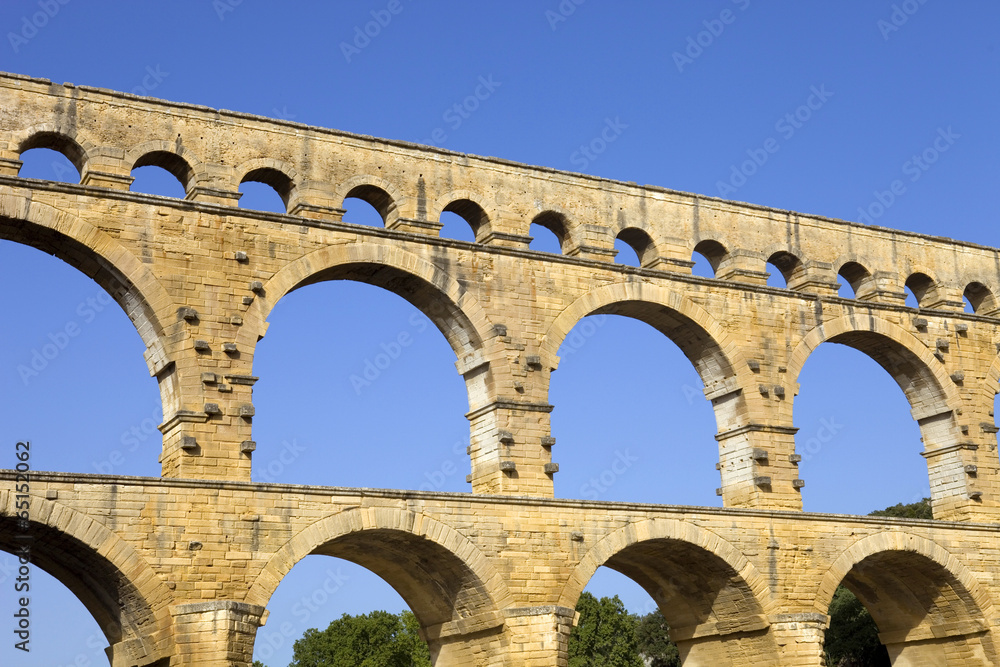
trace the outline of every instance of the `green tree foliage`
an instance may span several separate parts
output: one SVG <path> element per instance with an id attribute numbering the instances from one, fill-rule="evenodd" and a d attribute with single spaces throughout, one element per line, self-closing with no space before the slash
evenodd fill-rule
<path id="1" fill-rule="evenodd" d="M 887 508 L 883 510 L 877 510 L 870 513 L 869 516 L 906 518 L 927 519 L 933 519 L 930 498 L 923 498 L 921 501 L 909 504 L 898 504 Z"/>
<path id="2" fill-rule="evenodd" d="M 395 615 L 385 611 L 375 611 L 368 614 L 353 616 L 346 614 L 331 623 L 325 630 L 310 629 L 293 645 L 293 661 L 289 667 L 431 667 L 429 649 L 417 633 L 419 625 L 414 615 L 407 610 Z"/>
<path id="3" fill-rule="evenodd" d="M 669 640 L 669 628 L 661 613 L 657 611 L 647 614 L 639 619 L 636 633 L 639 653 L 643 658 L 647 667 L 682 667 L 677 646 Z"/>
<path id="4" fill-rule="evenodd" d="M 826 635 L 824 648 L 827 655 L 827 664 L 833 667 L 881 667 L 890 665 L 888 653 L 879 641 L 877 626 L 867 610 L 852 592 L 841 585 L 836 591 L 830 609 L 831 623 Z M 871 512 L 869 516 L 927 519 L 933 519 L 929 497 L 918 502 L 907 504 L 900 503 L 885 509 Z"/>
<path id="5" fill-rule="evenodd" d="M 890 663 L 888 653 L 878 638 L 878 630 L 871 616 L 854 594 L 841 585 L 836 591 L 830 608 L 831 624 L 826 634 L 825 649 L 827 656 L 827 664 L 833 667 L 889 667 Z"/>
<path id="6" fill-rule="evenodd" d="M 575 608 L 580 614 L 578 625 L 574 628 L 569 641 L 569 667 L 645 667 L 639 655 L 636 636 L 637 618 L 629 614 L 618 596 L 598 599 L 588 592 L 583 592 Z"/>
<path id="7" fill-rule="evenodd" d="M 258 660 L 254 660 L 256 661 L 253 661 L 253 667 L 267 667 L 265 664 Z"/>

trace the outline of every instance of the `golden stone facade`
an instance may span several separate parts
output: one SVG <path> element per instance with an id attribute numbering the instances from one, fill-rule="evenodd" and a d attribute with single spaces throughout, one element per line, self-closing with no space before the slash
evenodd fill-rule
<path id="1" fill-rule="evenodd" d="M 438 665 L 562 666 L 577 597 L 602 564 L 634 578 L 661 606 L 687 665 L 820 665 L 829 603 L 838 584 L 848 584 L 869 608 L 897 665 L 997 665 L 1000 551 L 996 525 L 1000 501 L 993 402 L 1000 378 L 999 254 L 992 248 L 272 120 L 7 74 L 0 76 L 0 237 L 46 250 L 92 277 L 124 308 L 146 345 L 146 361 L 160 388 L 164 413 L 161 479 L 39 472 L 32 477 L 31 529 L 36 537 L 35 561 L 78 595 L 107 633 L 114 665 L 248 665 L 269 597 L 293 564 L 311 552 L 358 562 L 390 582 L 415 611 Z M 251 483 L 253 355 L 272 307 L 297 286 L 334 279 L 358 280 L 396 292 L 429 316 L 452 346 L 469 395 L 471 494 L 380 491 Z M 647 322 L 678 345 L 696 368 L 716 414 L 723 509 L 554 500 L 552 488 L 559 448 L 550 435 L 548 389 L 561 341 L 581 318 L 594 313 L 620 314 Z M 799 372 L 812 351 L 825 340 L 848 344 L 877 360 L 902 387 L 923 435 L 935 521 L 893 520 L 802 513 L 792 410 Z M 42 146 L 63 152 L 81 171 L 79 185 L 18 178 L 21 152 Z M 134 167 L 162 165 L 185 185 L 184 200 L 128 192 Z M 247 180 L 271 184 L 287 203 L 287 215 L 238 209 L 239 185 Z M 0 475 L 0 548 L 15 550 L 14 472 Z M 351 197 L 367 200 L 384 219 L 384 229 L 343 223 L 343 201 Z M 441 212 L 460 214 L 476 232 L 474 243 L 439 238 Z M 533 221 L 554 231 L 563 246 L 561 256 L 527 249 Z M 636 248 L 641 268 L 613 264 L 616 237 Z M 708 256 L 717 274 L 711 280 L 690 274 L 692 252 Z M 766 285 L 768 262 L 785 274 L 786 289 Z M 852 283 L 856 299 L 837 296 L 838 274 Z M 920 299 L 917 310 L 904 305 L 906 286 Z M 963 295 L 977 312 L 963 313 Z"/>

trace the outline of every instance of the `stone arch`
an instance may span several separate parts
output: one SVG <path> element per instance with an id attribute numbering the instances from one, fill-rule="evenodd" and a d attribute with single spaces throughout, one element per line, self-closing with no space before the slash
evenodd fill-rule
<path id="1" fill-rule="evenodd" d="M 425 515 L 402 509 L 386 507 L 368 507 L 348 510 L 319 520 L 300 531 L 274 553 L 250 587 L 247 602 L 264 606 L 287 573 L 304 557 L 315 554 L 344 558 L 370 570 L 391 585 L 404 599 L 418 618 L 437 664 L 470 664 L 459 659 L 471 644 L 498 655 L 505 644 L 502 610 L 513 605 L 513 599 L 502 575 L 475 544 L 450 526 Z"/>
<path id="2" fill-rule="evenodd" d="M 339 185 L 335 191 L 334 200 L 340 202 L 341 208 L 346 198 L 358 198 L 367 202 L 375 208 L 381 216 L 386 227 L 392 227 L 400 217 L 400 210 L 403 206 L 406 199 L 399 189 L 387 180 L 377 176 L 364 174 L 354 177 Z"/>
<path id="3" fill-rule="evenodd" d="M 576 227 L 570 214 L 559 206 L 549 206 L 539 210 L 531 219 L 524 233 L 529 234 L 531 224 L 537 224 L 551 231 L 556 237 L 560 246 L 560 253 L 565 255 L 574 245 Z"/>
<path id="4" fill-rule="evenodd" d="M 171 312 L 172 299 L 151 271 L 138 258 L 109 235 L 72 214 L 18 195 L 2 194 L 0 198 L 0 221 L 11 221 L 19 224 L 0 225 L 0 238 L 34 247 L 57 257 L 95 280 L 120 306 L 132 322 L 146 347 L 144 357 L 151 374 L 159 380 L 164 414 L 170 414 L 180 406 L 180 389 L 173 374 L 168 371 L 173 367 L 163 343 L 167 324 L 163 314 Z"/>
<path id="5" fill-rule="evenodd" d="M 283 161 L 270 158 L 255 158 L 238 165 L 234 170 L 236 176 L 239 180 L 234 190 L 241 184 L 248 181 L 259 182 L 268 185 L 274 189 L 282 199 L 288 209 L 295 196 L 295 192 L 298 181 L 298 174 L 293 166 Z"/>
<path id="6" fill-rule="evenodd" d="M 466 292 L 454 278 L 433 264 L 397 247 L 380 245 L 370 238 L 361 242 L 345 246 L 332 246 L 314 251 L 283 267 L 266 284 L 248 313 L 255 313 L 256 326 L 243 327 L 240 333 L 250 345 L 266 332 L 266 318 L 276 303 L 285 295 L 295 289 L 324 280 L 348 279 L 378 286 L 393 292 L 406 299 L 430 318 L 447 339 L 457 357 L 460 372 L 481 365 L 482 346 L 492 327 L 484 310 L 472 295 Z"/>
<path id="7" fill-rule="evenodd" d="M 45 148 L 54 150 L 64 155 L 76 168 L 82 178 L 85 173 L 91 157 L 95 151 L 95 145 L 88 139 L 80 135 L 75 128 L 63 127 L 48 123 L 33 126 L 14 139 L 19 155 L 26 151 L 38 148 Z"/>
<path id="8" fill-rule="evenodd" d="M 659 258 L 659 251 L 652 235 L 644 226 L 629 225 L 622 227 L 617 233 L 614 239 L 624 241 L 636 254 L 640 267 L 645 267 L 656 263 Z"/>
<path id="9" fill-rule="evenodd" d="M 454 212 L 468 222 L 478 242 L 491 234 L 493 222 L 499 219 L 499 213 L 496 207 L 485 203 L 485 199 L 480 194 L 467 190 L 461 189 L 447 192 L 436 199 L 431 210 L 433 220 L 439 219 L 442 213 L 446 211 Z M 465 201 L 475 206 L 462 205 Z"/>
<path id="10" fill-rule="evenodd" d="M 193 188 L 209 181 L 206 169 L 202 162 L 182 145 L 180 137 L 175 141 L 155 140 L 148 141 L 133 147 L 126 153 L 125 162 L 130 171 L 138 167 L 151 165 L 160 166 L 173 174 L 180 181 L 186 192 L 190 193 Z"/>
<path id="11" fill-rule="evenodd" d="M 171 618 L 169 608 L 172 598 L 171 592 L 145 559 L 129 544 L 100 522 L 57 502 L 33 496 L 31 502 L 32 563 L 56 578 L 77 597 L 100 626 L 110 644 L 116 664 L 150 664 L 172 654 Z M 0 491 L 0 550 L 16 553 L 18 545 L 15 536 L 19 532 L 11 491 Z"/>
<path id="12" fill-rule="evenodd" d="M 827 341 L 838 342 L 855 348 L 869 356 L 889 372 L 901 387 L 910 402 L 915 419 L 919 420 L 944 413 L 961 404 L 959 395 L 945 370 L 923 343 L 902 328 L 871 313 L 853 313 L 816 326 L 805 335 L 789 357 L 788 375 L 795 383 L 807 359 L 820 344 Z M 907 373 L 906 363 L 911 367 Z"/>
<path id="13" fill-rule="evenodd" d="M 941 546 L 924 538 L 899 529 L 862 537 L 845 550 L 823 575 L 816 593 L 814 608 L 818 613 L 827 614 L 837 587 L 842 584 L 848 587 L 868 609 L 880 630 L 880 637 L 895 661 L 902 654 L 907 660 L 897 664 L 949 664 L 996 665 L 997 652 L 989 629 L 995 613 L 989 593 L 961 561 Z M 957 660 L 952 654 L 962 655 L 964 660 Z"/>
<path id="14" fill-rule="evenodd" d="M 671 629 L 671 637 L 679 646 L 683 658 L 699 664 L 738 665 L 748 649 L 759 651 L 758 655 L 774 655 L 778 649 L 769 632 L 768 615 L 775 603 L 766 579 L 737 548 L 711 531 L 676 519 L 654 518 L 630 523 L 605 536 L 585 553 L 564 586 L 558 604 L 572 609 L 588 582 L 600 566 L 607 566 L 634 580 L 654 598 Z"/>
<path id="15" fill-rule="evenodd" d="M 695 303 L 674 291 L 640 282 L 624 282 L 600 287 L 580 297 L 562 311 L 549 326 L 540 344 L 543 362 L 555 369 L 558 363 L 557 351 L 570 330 L 583 318 L 592 314 L 619 314 L 641 320 L 659 330 L 678 345 L 695 367 L 705 385 L 706 393 L 710 395 L 720 390 L 737 391 L 737 378 L 746 366 L 742 354 L 719 323 L 706 311 Z"/>

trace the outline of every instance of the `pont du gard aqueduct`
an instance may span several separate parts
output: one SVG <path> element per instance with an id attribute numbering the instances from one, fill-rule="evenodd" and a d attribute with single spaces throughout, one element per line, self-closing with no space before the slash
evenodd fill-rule
<path id="1" fill-rule="evenodd" d="M 97 281 L 127 313 L 145 345 L 145 360 L 163 398 L 161 478 L 32 472 L 28 521 L 19 521 L 15 470 L 0 471 L 0 549 L 15 553 L 20 530 L 33 535 L 32 561 L 71 589 L 104 629 L 113 666 L 248 666 L 269 599 L 287 572 L 307 554 L 324 554 L 351 560 L 387 580 L 413 608 L 437 666 L 565 666 L 577 599 L 599 566 L 615 569 L 639 583 L 657 601 L 688 667 L 823 665 L 823 643 L 833 591 L 843 583 L 870 609 L 895 666 L 1000 665 L 1000 464 L 993 407 L 1000 377 L 1000 252 L 993 248 L 262 118 L 4 73 L 0 78 L 0 238 L 48 251 Z M 430 317 L 450 344 L 468 391 L 470 493 L 444 493 L 252 483 L 254 353 L 274 304 L 298 287 L 325 280 L 357 280 L 397 293 Z M 722 509 L 553 499 L 559 449 L 550 432 L 549 382 L 563 338 L 582 317 L 597 313 L 625 315 L 648 323 L 679 346 L 698 372 L 716 417 Z M 803 513 L 792 411 L 799 371 L 814 349 L 826 340 L 846 344 L 870 356 L 897 381 L 921 430 L 935 519 L 909 520 Z M 81 171 L 78 185 L 20 178 L 21 153 L 39 147 L 61 151 Z M 184 200 L 130 192 L 133 168 L 160 165 L 182 181 Z M 245 180 L 272 185 L 288 205 L 284 215 L 237 207 Z M 342 222 L 346 198 L 365 199 L 383 216 L 384 228 Z M 438 234 L 445 210 L 463 217 L 475 232 L 475 243 L 443 239 Z M 528 250 L 532 222 L 552 230 L 561 241 L 561 255 Z M 641 267 L 613 263 L 616 238 L 635 248 Z M 708 257 L 715 278 L 692 276 L 692 255 Z M 785 275 L 786 288 L 767 286 L 769 262 Z M 851 284 L 856 298 L 838 297 L 838 275 Z M 918 308 L 906 306 L 906 288 L 918 299 Z"/>

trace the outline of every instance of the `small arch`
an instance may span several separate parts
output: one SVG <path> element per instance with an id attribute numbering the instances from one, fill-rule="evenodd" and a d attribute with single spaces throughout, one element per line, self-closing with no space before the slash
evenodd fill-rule
<path id="1" fill-rule="evenodd" d="M 546 230 L 552 234 L 555 238 L 557 243 L 558 251 L 550 250 L 543 250 L 558 254 L 562 254 L 565 250 L 565 244 L 568 237 L 568 221 L 564 214 L 551 210 L 547 210 L 535 216 L 531 222 L 531 227 L 535 229 L 541 228 Z M 546 246 L 545 242 L 538 238 L 528 246 L 536 250 L 541 250 L 540 246 Z"/>
<path id="2" fill-rule="evenodd" d="M 972 312 L 979 314 L 989 314 L 997 310 L 998 305 L 997 300 L 990 289 L 980 282 L 970 282 L 964 290 L 963 297 L 967 301 Z"/>
<path id="3" fill-rule="evenodd" d="M 713 278 L 717 276 L 718 269 L 729 253 L 726 248 L 720 242 L 713 240 L 702 240 L 694 247 L 692 258 L 695 262 L 695 266 L 692 271 L 697 275 Z M 698 259 L 695 255 L 701 256 L 708 264 L 711 270 L 710 271 L 702 271 Z"/>
<path id="4" fill-rule="evenodd" d="M 914 272 L 905 281 L 905 288 L 908 292 L 907 305 L 914 307 L 918 307 L 924 304 L 925 298 L 934 288 L 934 280 L 926 274 L 921 272 Z"/>
<path id="5" fill-rule="evenodd" d="M 622 241 L 634 251 L 638 262 L 637 266 L 647 266 L 656 259 L 657 253 L 652 239 L 648 233 L 641 229 L 633 227 L 628 227 L 621 230 L 616 237 L 616 241 Z"/>
<path id="6" fill-rule="evenodd" d="M 53 131 L 39 131 L 22 141 L 18 147 L 19 157 L 29 151 L 37 149 L 45 149 L 54 151 L 64 156 L 75 168 L 77 172 L 77 178 L 75 182 L 80 182 L 80 175 L 84 172 L 87 162 L 86 151 L 76 140 L 62 133 Z M 63 180 L 61 177 L 56 180 Z"/>
<path id="7" fill-rule="evenodd" d="M 471 199 L 466 198 L 453 200 L 445 206 L 442 211 L 442 216 L 446 213 L 451 213 L 464 220 L 472 231 L 473 240 L 479 241 L 484 235 L 485 230 L 488 230 L 490 226 L 490 220 L 485 210 L 476 202 Z"/>
<path id="8" fill-rule="evenodd" d="M 176 153 L 162 150 L 154 150 L 141 155 L 134 163 L 132 169 L 133 175 L 136 170 L 146 167 L 157 167 L 173 175 L 180 184 L 183 193 L 187 193 L 194 176 L 194 171 L 185 159 Z M 135 182 L 131 190 L 135 191 Z"/>
<path id="9" fill-rule="evenodd" d="M 390 186 L 381 179 L 364 176 L 353 179 L 344 186 L 343 207 L 348 208 L 347 199 L 361 200 L 373 208 L 381 219 L 384 226 L 390 226 L 398 217 L 398 203 L 400 198 Z"/>
<path id="10" fill-rule="evenodd" d="M 766 263 L 772 266 L 779 272 L 784 284 L 778 284 L 776 277 L 769 278 L 768 284 L 772 286 L 783 287 L 787 288 L 803 275 L 805 270 L 804 266 L 800 259 L 792 253 L 785 251 L 779 251 L 770 255 Z"/>
<path id="11" fill-rule="evenodd" d="M 864 266 L 854 261 L 850 261 L 843 264 L 837 274 L 843 278 L 849 287 L 852 293 L 851 298 L 862 299 L 871 294 L 875 288 L 875 282 L 873 276 Z"/>
<path id="12" fill-rule="evenodd" d="M 272 167 L 260 167 L 248 171 L 243 177 L 240 182 L 241 185 L 249 182 L 262 184 L 268 186 L 274 190 L 280 198 L 286 212 L 294 189 L 294 184 L 291 178 L 283 172 Z"/>

